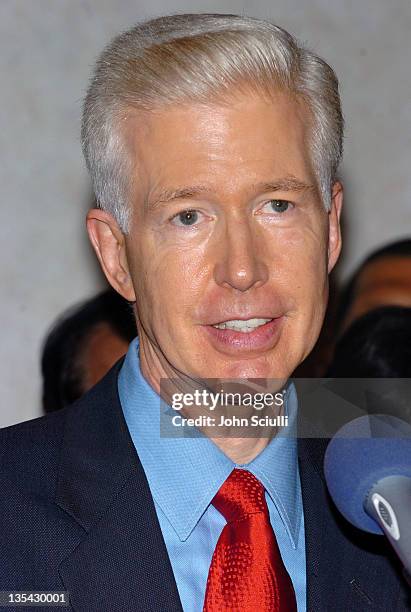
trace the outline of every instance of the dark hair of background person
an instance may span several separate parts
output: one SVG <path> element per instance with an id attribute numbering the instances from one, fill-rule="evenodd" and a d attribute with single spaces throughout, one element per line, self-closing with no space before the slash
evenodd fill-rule
<path id="1" fill-rule="evenodd" d="M 66 311 L 59 317 L 46 337 L 42 350 L 41 361 L 41 369 L 43 380 L 42 402 L 44 411 L 51 412 L 70 404 L 83 395 L 87 389 L 85 385 L 86 377 L 86 365 L 83 358 L 87 345 L 98 326 L 105 323 L 113 335 L 128 344 L 137 334 L 135 321 L 131 305 L 113 289 L 108 289 L 95 297 L 71 308 Z"/>
<path id="2" fill-rule="evenodd" d="M 368 255 L 356 270 L 344 287 L 340 294 L 334 320 L 335 327 L 337 332 L 341 331 L 346 316 L 354 300 L 355 296 L 356 285 L 360 275 L 368 264 L 384 258 L 399 257 L 411 257 L 411 238 L 408 238 L 387 244 Z"/>
<path id="3" fill-rule="evenodd" d="M 354 321 L 343 334 L 337 343 L 332 362 L 326 374 L 327 378 L 343 384 L 343 395 L 349 392 L 347 396 L 361 391 L 358 397 L 359 404 L 369 413 L 381 413 L 395 416 L 411 424 L 411 407 L 409 401 L 411 394 L 411 308 L 396 306 L 386 306 L 371 310 Z"/>
<path id="4" fill-rule="evenodd" d="M 391 306 L 377 308 L 370 311 L 353 322 L 337 342 L 333 359 L 326 375 L 327 377 L 350 378 L 411 378 L 411 308 Z"/>

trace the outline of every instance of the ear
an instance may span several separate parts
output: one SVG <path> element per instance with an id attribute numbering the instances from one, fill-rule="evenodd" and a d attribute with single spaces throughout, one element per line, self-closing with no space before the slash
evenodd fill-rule
<path id="1" fill-rule="evenodd" d="M 127 300 L 132 302 L 136 299 L 128 264 L 125 245 L 125 237 L 117 222 L 112 215 L 100 209 L 91 209 L 87 215 L 87 229 L 90 240 L 105 275 L 111 286 Z"/>
<path id="2" fill-rule="evenodd" d="M 340 219 L 343 201 L 343 185 L 338 181 L 334 183 L 332 190 L 331 207 L 328 214 L 329 220 L 329 232 L 328 255 L 328 272 L 329 274 L 334 267 L 340 254 L 342 245 Z"/>

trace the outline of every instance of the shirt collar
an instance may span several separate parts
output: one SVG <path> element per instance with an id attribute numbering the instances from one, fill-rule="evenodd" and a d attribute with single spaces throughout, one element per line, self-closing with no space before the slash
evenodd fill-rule
<path id="1" fill-rule="evenodd" d="M 140 369 L 138 338 L 131 343 L 120 373 L 118 383 L 120 400 L 130 434 L 146 474 L 153 497 L 182 541 L 188 538 L 223 483 L 236 466 L 250 470 L 262 483 L 276 506 L 293 546 L 297 546 L 298 532 L 302 510 L 298 472 L 297 445 L 295 435 L 277 436 L 250 464 L 237 466 L 210 440 L 204 436 L 171 438 L 160 436 L 160 414 L 162 409 L 159 396 L 144 379 Z M 288 434 L 295 430 L 297 402 L 294 386 L 287 388 L 285 403 L 289 419 Z"/>

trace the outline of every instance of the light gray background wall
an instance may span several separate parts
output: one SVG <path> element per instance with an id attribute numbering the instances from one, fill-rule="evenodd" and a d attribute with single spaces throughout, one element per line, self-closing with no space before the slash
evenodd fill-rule
<path id="1" fill-rule="evenodd" d="M 295 34 L 328 60 L 339 75 L 347 128 L 344 165 L 341 171 L 346 183 L 345 239 L 344 256 L 339 272 L 344 277 L 371 248 L 390 239 L 411 234 L 411 184 L 410 161 L 411 91 L 410 76 L 411 54 L 411 0 L 299 0 L 207 1 L 67 0 L 0 0 L 0 50 L 1 90 L 0 121 L 1 155 L 0 170 L 1 215 L 0 219 L 1 293 L 0 319 L 2 327 L 0 348 L 1 370 L 0 427 L 41 415 L 39 353 L 43 337 L 55 317 L 69 305 L 93 294 L 103 283 L 87 242 L 84 224 L 85 212 L 91 201 L 90 187 L 80 152 L 79 131 L 81 104 L 93 60 L 110 37 L 140 19 L 167 12 L 240 12 L 272 20 Z"/>

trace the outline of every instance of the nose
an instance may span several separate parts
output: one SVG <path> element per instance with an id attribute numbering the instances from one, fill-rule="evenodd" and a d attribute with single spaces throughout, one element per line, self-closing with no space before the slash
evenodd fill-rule
<path id="1" fill-rule="evenodd" d="M 268 279 L 268 268 L 264 260 L 264 244 L 259 240 L 252 222 L 244 218 L 240 219 L 236 218 L 226 222 L 224 234 L 220 237 L 219 246 L 219 253 L 214 270 L 214 277 L 217 284 L 221 286 L 243 292 L 263 285 Z"/>

